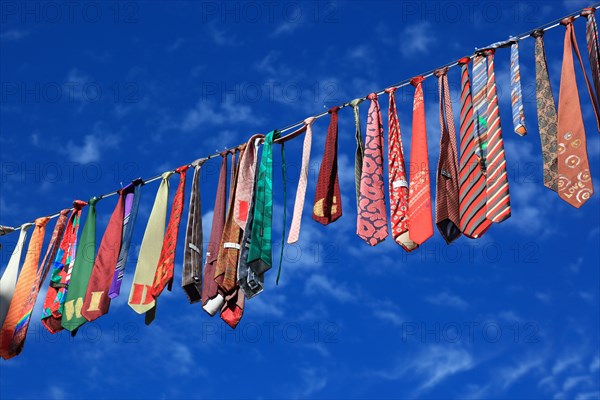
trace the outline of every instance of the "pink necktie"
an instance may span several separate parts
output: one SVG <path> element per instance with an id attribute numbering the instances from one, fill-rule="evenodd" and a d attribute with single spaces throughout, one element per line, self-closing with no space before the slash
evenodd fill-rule
<path id="1" fill-rule="evenodd" d="M 367 98 L 371 101 L 368 113 L 364 156 L 363 161 L 358 215 L 357 220 L 357 235 L 370 245 L 374 246 L 385 240 L 388 234 L 386 208 L 384 194 L 383 155 L 383 132 L 382 119 L 377 94 L 372 92 Z"/>

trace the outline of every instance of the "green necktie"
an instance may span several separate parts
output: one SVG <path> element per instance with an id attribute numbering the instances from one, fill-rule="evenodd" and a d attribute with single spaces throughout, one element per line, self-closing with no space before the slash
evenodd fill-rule
<path id="1" fill-rule="evenodd" d="M 272 199 L 273 195 L 272 166 L 273 155 L 272 150 L 273 140 L 280 137 L 279 131 L 272 131 L 265 136 L 257 182 L 256 193 L 256 199 L 253 225 L 251 241 L 247 260 L 250 267 L 256 274 L 261 274 L 272 267 L 272 246 L 271 242 L 272 234 L 272 210 L 273 206 Z"/>
<path id="2" fill-rule="evenodd" d="M 96 204 L 100 199 L 95 197 L 88 201 L 89 208 L 87 217 L 77 249 L 75 260 L 72 271 L 67 272 L 71 274 L 69 284 L 69 288 L 66 295 L 61 323 L 62 327 L 73 332 L 87 321 L 81 314 L 84 299 L 94 263 L 96 250 Z"/>

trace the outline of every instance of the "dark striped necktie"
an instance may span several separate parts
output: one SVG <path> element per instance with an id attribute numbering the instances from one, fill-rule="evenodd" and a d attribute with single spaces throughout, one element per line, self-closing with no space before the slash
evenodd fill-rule
<path id="1" fill-rule="evenodd" d="M 434 74 L 438 79 L 438 90 L 440 102 L 440 151 L 436 181 L 436 225 L 444 240 L 449 244 L 461 236 L 460 225 L 459 190 L 458 153 L 456 139 L 456 132 L 447 74 L 448 68 L 435 70 Z"/>
<path id="2" fill-rule="evenodd" d="M 595 14 L 596 8 L 592 7 L 588 7 L 582 11 L 581 15 L 587 18 L 586 27 L 586 39 L 591 69 L 596 95 L 597 104 L 600 106 L 600 64 L 599 66 L 600 59 L 599 38 L 597 24 L 595 18 Z"/>

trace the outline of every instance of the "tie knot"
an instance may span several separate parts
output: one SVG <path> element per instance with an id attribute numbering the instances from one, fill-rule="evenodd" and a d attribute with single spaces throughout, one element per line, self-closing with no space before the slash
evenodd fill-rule
<path id="1" fill-rule="evenodd" d="M 176 168 L 175 172 L 179 174 L 185 173 L 189 168 L 189 165 L 183 165 L 185 166 L 181 166 L 177 168 Z"/>
<path id="2" fill-rule="evenodd" d="M 163 180 L 167 180 L 169 179 L 172 174 L 173 176 L 174 171 L 168 171 L 164 172 L 161 176 L 161 177 Z"/>
<path id="3" fill-rule="evenodd" d="M 470 57 L 462 57 L 457 61 L 458 65 L 468 65 L 470 63 L 471 59 Z"/>
<path id="4" fill-rule="evenodd" d="M 46 225 L 50 219 L 49 217 L 40 217 L 35 220 L 35 225 L 38 227 L 42 227 L 46 226 Z"/>
<path id="5" fill-rule="evenodd" d="M 91 198 L 88 202 L 89 205 L 91 206 L 95 206 L 96 204 L 100 199 L 100 198 L 95 196 Z"/>
<path id="6" fill-rule="evenodd" d="M 425 79 L 423 76 L 415 76 L 417 77 L 413 77 L 410 81 L 410 84 L 416 87 L 422 83 Z"/>
<path id="7" fill-rule="evenodd" d="M 209 159 L 205 157 L 196 160 L 191 163 L 191 165 L 195 168 L 202 166 L 202 165 Z"/>
<path id="8" fill-rule="evenodd" d="M 561 24 L 567 26 L 572 24 L 574 20 L 574 17 L 572 16 L 568 16 L 570 17 L 565 18 L 560 21 Z"/>
<path id="9" fill-rule="evenodd" d="M 390 87 L 385 89 L 385 93 L 387 93 L 389 95 L 394 94 L 396 92 L 397 88 L 398 87 Z"/>
<path id="10" fill-rule="evenodd" d="M 544 36 L 545 31 L 542 29 L 536 29 L 538 30 L 534 30 L 531 34 L 531 36 L 535 38 L 542 37 Z"/>
<path id="11" fill-rule="evenodd" d="M 314 116 L 313 117 L 309 117 L 307 118 L 303 121 L 305 125 L 310 125 L 317 119 Z"/>
<path id="12" fill-rule="evenodd" d="M 433 72 L 434 76 L 438 77 L 438 78 L 443 76 L 446 75 L 449 69 L 447 66 L 438 69 Z"/>
<path id="13" fill-rule="evenodd" d="M 340 108 L 339 106 L 335 106 L 331 108 L 328 111 L 329 114 L 334 114 L 338 112 Z"/>
<path id="14" fill-rule="evenodd" d="M 0 225 L 0 236 L 2 236 L 12 232 L 16 229 L 15 228 L 7 226 L 4 226 Z"/>
<path id="15" fill-rule="evenodd" d="M 495 54 L 496 48 L 489 48 L 484 50 L 483 49 L 482 55 L 487 56 L 485 57 L 492 56 Z"/>
<path id="16" fill-rule="evenodd" d="M 586 18 L 591 15 L 595 15 L 594 14 L 596 10 L 594 7 L 587 7 L 582 10 L 581 15 L 582 16 L 586 17 Z"/>
<path id="17" fill-rule="evenodd" d="M 80 210 L 88 204 L 87 202 L 79 200 L 76 200 L 73 202 L 73 206 L 75 210 Z"/>
<path id="18" fill-rule="evenodd" d="M 378 95 L 375 93 L 371 93 L 367 96 L 367 100 L 368 99 L 372 101 L 376 100 L 378 99 Z"/>
<path id="19" fill-rule="evenodd" d="M 355 108 L 361 103 L 364 101 L 364 98 L 358 98 L 349 102 L 349 105 L 354 108 Z"/>
<path id="20" fill-rule="evenodd" d="M 64 209 L 60 211 L 60 216 L 65 216 L 72 210 L 70 209 Z"/>

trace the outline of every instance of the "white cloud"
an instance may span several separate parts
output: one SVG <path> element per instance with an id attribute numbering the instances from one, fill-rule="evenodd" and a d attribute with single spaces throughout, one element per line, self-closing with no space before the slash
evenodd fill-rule
<path id="1" fill-rule="evenodd" d="M 195 130 L 204 125 L 217 125 L 241 123 L 252 121 L 258 123 L 262 119 L 255 115 L 251 107 L 243 104 L 236 104 L 231 97 L 226 97 L 218 105 L 210 101 L 205 101 L 201 99 L 194 108 L 188 111 L 183 118 L 180 127 L 183 131 L 188 132 Z"/>
<path id="2" fill-rule="evenodd" d="M 401 34 L 402 39 L 400 48 L 401 54 L 405 57 L 414 57 L 415 55 L 428 53 L 430 44 L 434 44 L 436 40 L 432 33 L 432 27 L 430 21 L 423 21 L 406 26 Z"/>
<path id="3" fill-rule="evenodd" d="M 549 295 L 545 293 L 537 292 L 536 291 L 535 296 L 539 301 L 548 304 L 551 302 L 551 299 Z"/>
<path id="4" fill-rule="evenodd" d="M 344 283 L 336 282 L 326 276 L 318 274 L 313 274 L 305 281 L 305 293 L 309 295 L 316 295 L 320 296 L 325 295 L 329 295 L 338 301 L 344 303 L 355 301 L 355 297 L 349 290 Z"/>
<path id="5" fill-rule="evenodd" d="M 521 361 L 516 365 L 509 366 L 500 370 L 498 377 L 498 382 L 502 382 L 502 389 L 506 390 L 519 380 L 532 371 L 532 370 L 541 366 L 544 360 L 540 355 L 535 357 L 526 359 L 525 361 Z"/>
<path id="6" fill-rule="evenodd" d="M 269 35 L 272 37 L 278 37 L 283 35 L 290 34 L 295 31 L 299 28 L 301 27 L 301 23 L 298 19 L 298 21 L 287 21 L 282 24 L 281 24 Z"/>
<path id="7" fill-rule="evenodd" d="M 71 161 L 86 164 L 100 161 L 102 151 L 108 149 L 116 147 L 119 144 L 120 140 L 118 136 L 109 134 L 101 135 L 89 135 L 84 136 L 82 144 L 76 144 L 72 139 L 67 143 L 66 148 L 63 152 L 68 156 Z"/>
<path id="8" fill-rule="evenodd" d="M 216 22 L 214 21 L 206 25 L 206 30 L 209 36 L 216 45 L 223 46 L 237 46 L 241 44 L 236 36 L 224 30 L 218 28 Z"/>
<path id="9" fill-rule="evenodd" d="M 443 292 L 433 296 L 426 297 L 426 301 L 432 304 L 440 306 L 446 306 L 459 309 L 465 309 L 468 307 L 468 303 L 464 300 L 458 296 L 451 294 L 447 292 Z"/>
<path id="10" fill-rule="evenodd" d="M 373 313 L 376 317 L 384 321 L 384 322 L 388 322 L 395 326 L 401 326 L 406 321 L 401 315 L 393 311 L 389 310 L 382 310 L 376 308 Z"/>
<path id="11" fill-rule="evenodd" d="M 390 368 L 374 373 L 380 377 L 389 380 L 397 380 L 405 376 L 416 377 L 420 381 L 418 392 L 434 387 L 447 378 L 458 373 L 470 370 L 474 367 L 476 363 L 470 353 L 465 349 L 460 347 L 447 345 L 430 345 L 422 350 L 419 354 L 407 356 L 405 359 L 400 360 L 399 364 L 394 368 Z"/>

